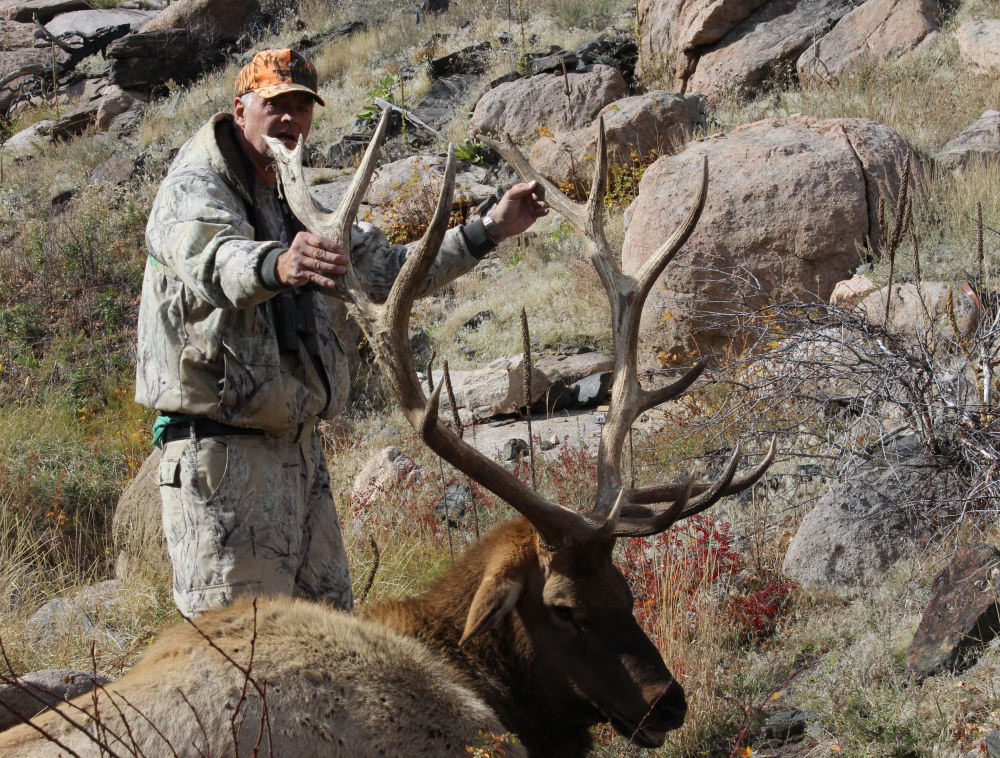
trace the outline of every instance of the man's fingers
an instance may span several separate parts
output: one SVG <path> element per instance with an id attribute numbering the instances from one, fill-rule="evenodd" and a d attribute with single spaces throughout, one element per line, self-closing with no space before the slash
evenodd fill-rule
<path id="1" fill-rule="evenodd" d="M 296 241 L 300 241 L 310 247 L 319 249 L 334 254 L 343 254 L 344 250 L 342 246 L 323 236 L 307 232 L 300 232 L 296 237 Z"/>
<path id="2" fill-rule="evenodd" d="M 320 286 L 329 288 L 335 286 L 334 280 L 330 279 L 315 271 L 307 271 L 305 274 L 306 279 Z"/>

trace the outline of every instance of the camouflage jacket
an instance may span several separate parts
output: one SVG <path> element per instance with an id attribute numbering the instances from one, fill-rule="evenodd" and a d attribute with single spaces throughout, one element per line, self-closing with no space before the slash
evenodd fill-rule
<path id="1" fill-rule="evenodd" d="M 262 270 L 265 259 L 275 260 L 274 250 L 286 248 L 280 241 L 255 241 L 247 204 L 253 207 L 234 141 L 232 116 L 218 113 L 179 150 L 156 196 L 146 229 L 146 243 L 150 256 L 145 269 L 138 327 L 136 402 L 163 412 L 201 415 L 223 423 L 263 429 L 292 438 L 303 424 L 337 415 L 345 406 L 350 385 L 345 349 L 337 336 L 325 296 L 315 291 L 297 291 L 297 307 L 307 313 L 315 337 L 289 348 L 289 342 L 279 343 L 274 323 L 278 290 L 267 288 Z M 354 225 L 352 258 L 356 269 L 376 300 L 384 300 L 409 251 L 402 245 L 390 245 L 381 231 L 369 224 Z M 449 231 L 420 294 L 425 296 L 473 268 L 486 252 L 480 239 L 460 228 Z"/>

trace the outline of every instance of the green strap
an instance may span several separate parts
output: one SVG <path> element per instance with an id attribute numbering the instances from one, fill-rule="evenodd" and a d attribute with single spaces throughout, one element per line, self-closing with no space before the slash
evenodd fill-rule
<path id="1" fill-rule="evenodd" d="M 147 255 L 147 260 L 150 266 L 160 273 L 168 278 L 175 280 L 178 280 L 179 278 L 172 268 L 156 259 L 151 255 Z"/>
<path id="2" fill-rule="evenodd" d="M 153 430 L 152 444 L 156 447 L 162 448 L 164 436 L 168 427 L 175 424 L 183 423 L 202 418 L 204 416 L 176 413 L 161 413 L 154 422 L 152 432 Z"/>

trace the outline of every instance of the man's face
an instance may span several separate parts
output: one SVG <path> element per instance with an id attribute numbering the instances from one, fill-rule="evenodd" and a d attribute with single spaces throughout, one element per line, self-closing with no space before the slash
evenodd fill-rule
<path id="1" fill-rule="evenodd" d="M 299 136 L 307 137 L 311 127 L 315 100 L 305 92 L 294 91 L 280 94 L 272 98 L 265 99 L 258 96 L 251 98 L 249 106 L 245 107 L 239 99 L 234 102 L 235 121 L 242 130 L 247 141 L 262 155 L 270 155 L 263 137 L 267 136 L 280 139 L 288 149 L 292 149 L 296 146 Z"/>

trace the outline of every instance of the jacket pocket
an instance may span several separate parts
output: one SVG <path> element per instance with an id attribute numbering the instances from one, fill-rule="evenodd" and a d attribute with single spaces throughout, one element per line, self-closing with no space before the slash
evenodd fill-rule
<path id="1" fill-rule="evenodd" d="M 223 417 L 240 425 L 258 426 L 262 428 L 279 428 L 289 425 L 282 390 L 280 356 L 276 340 L 268 337 L 227 337 L 222 338 L 224 366 L 224 379 L 220 402 Z"/>

